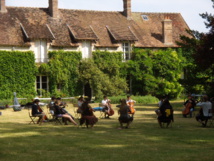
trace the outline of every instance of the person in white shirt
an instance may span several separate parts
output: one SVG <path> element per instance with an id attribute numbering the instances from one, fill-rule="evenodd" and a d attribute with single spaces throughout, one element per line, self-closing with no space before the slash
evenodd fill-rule
<path id="1" fill-rule="evenodd" d="M 200 122 L 202 125 L 203 126 L 205 127 L 207 123 L 208 119 L 210 119 L 212 116 L 212 103 L 209 101 L 208 96 L 204 95 L 206 96 L 203 96 L 203 101 L 196 104 L 196 106 L 200 106 L 201 107 L 199 111 L 199 113 L 196 117 L 196 120 Z"/>
<path id="2" fill-rule="evenodd" d="M 129 107 L 130 109 L 129 115 L 130 114 L 132 114 L 132 117 L 134 115 L 136 110 L 134 109 L 134 105 L 136 102 L 136 101 L 131 99 L 131 96 L 127 96 L 126 103 Z"/>
<path id="3" fill-rule="evenodd" d="M 129 104 L 131 102 L 136 103 L 136 101 L 131 99 L 131 96 L 127 96 L 126 103 Z"/>
<path id="4" fill-rule="evenodd" d="M 104 96 L 102 102 L 101 103 L 104 109 L 105 114 L 105 118 L 109 118 L 110 114 L 109 116 L 110 110 L 110 98 L 109 100 L 107 96 Z"/>

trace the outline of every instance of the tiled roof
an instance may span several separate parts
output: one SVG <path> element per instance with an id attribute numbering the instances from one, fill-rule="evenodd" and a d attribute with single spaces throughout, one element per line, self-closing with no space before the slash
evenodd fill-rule
<path id="1" fill-rule="evenodd" d="M 96 46 L 105 47 L 116 47 L 120 41 L 135 41 L 135 46 L 142 47 L 168 47 L 163 43 L 162 28 L 162 22 L 167 15 L 172 20 L 173 30 L 173 43 L 172 47 L 176 47 L 175 41 L 178 41 L 180 35 L 186 35 L 185 31 L 188 27 L 182 17 L 179 13 L 142 13 L 132 12 L 132 20 L 129 20 L 120 12 L 91 11 L 77 10 L 59 9 L 60 18 L 56 19 L 50 17 L 47 8 L 38 8 L 16 7 L 7 7 L 7 13 L 0 13 L 0 45 L 25 46 L 33 39 L 47 39 L 48 41 L 52 41 L 52 46 L 60 46 L 64 47 L 73 46 L 79 46 L 78 42 L 83 40 L 96 41 Z M 143 20 L 141 15 L 147 15 L 148 20 Z"/>

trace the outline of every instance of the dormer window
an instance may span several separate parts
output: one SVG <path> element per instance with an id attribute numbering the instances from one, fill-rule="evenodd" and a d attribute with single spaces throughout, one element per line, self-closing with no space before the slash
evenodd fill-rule
<path id="1" fill-rule="evenodd" d="M 47 50 L 47 42 L 43 40 L 38 40 L 34 42 L 35 44 L 34 51 L 35 55 L 36 63 L 46 63 L 48 61 Z"/>
<path id="2" fill-rule="evenodd" d="M 89 41 L 83 41 L 82 44 L 82 58 L 87 58 L 85 59 L 90 58 L 91 58 L 92 53 L 91 49 L 92 51 L 91 46 L 91 42 Z"/>
<path id="3" fill-rule="evenodd" d="M 149 19 L 147 15 L 141 15 L 141 16 L 144 21 L 148 21 Z"/>

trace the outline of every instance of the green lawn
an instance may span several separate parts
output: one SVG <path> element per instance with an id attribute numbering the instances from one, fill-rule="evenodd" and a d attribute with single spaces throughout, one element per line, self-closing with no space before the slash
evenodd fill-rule
<path id="1" fill-rule="evenodd" d="M 137 111 L 133 122 L 130 129 L 118 129 L 119 124 L 115 105 L 112 106 L 115 110 L 115 115 L 110 119 L 100 119 L 94 128 L 95 129 L 78 128 L 71 125 L 55 125 L 52 123 L 46 123 L 41 126 L 38 125 L 28 124 L 30 120 L 28 116 L 28 111 L 25 109 L 19 112 L 14 112 L 13 109 L 1 110 L 2 114 L 0 117 L 0 160 L 5 161 L 69 161 L 67 160 L 76 161 L 214 161 L 214 127 L 205 128 L 201 127 L 196 121 L 195 118 L 182 118 L 181 114 L 182 102 L 172 102 L 173 106 L 175 110 L 174 114 L 175 120 L 172 127 L 163 129 L 159 128 L 154 111 L 157 108 L 156 105 L 148 105 L 136 106 Z M 73 110 L 71 105 L 67 108 L 72 114 Z M 99 111 L 94 113 L 98 115 Z"/>

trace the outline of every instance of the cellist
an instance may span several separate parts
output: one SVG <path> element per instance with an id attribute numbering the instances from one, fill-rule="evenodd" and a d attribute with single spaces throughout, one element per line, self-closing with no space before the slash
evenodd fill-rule
<path id="1" fill-rule="evenodd" d="M 189 116 L 192 117 L 192 113 L 194 110 L 195 105 L 196 107 L 196 102 L 195 101 L 191 95 L 189 95 L 187 100 L 184 104 L 184 108 L 182 112 L 183 113 L 183 117 L 185 117 L 186 119 L 187 115 L 191 115 Z"/>
<path id="2" fill-rule="evenodd" d="M 136 101 L 131 99 L 131 96 L 127 96 L 126 103 L 130 108 L 130 110 L 129 114 L 130 114 L 134 115 L 136 110 L 134 109 L 134 105 L 136 102 Z"/>
<path id="3" fill-rule="evenodd" d="M 103 107 L 104 107 L 105 118 L 109 118 L 110 115 L 111 117 L 114 113 L 114 110 L 112 108 L 110 102 L 112 101 L 106 97 L 108 96 L 104 96 L 102 102 L 101 102 Z"/>
<path id="4" fill-rule="evenodd" d="M 38 122 L 37 120 L 37 124 L 43 124 L 41 123 L 45 120 L 45 116 L 46 116 L 44 112 L 40 111 L 39 102 L 41 101 L 37 99 L 35 99 L 33 103 L 34 103 L 32 106 L 32 116 L 36 116 L 39 117 Z"/>

